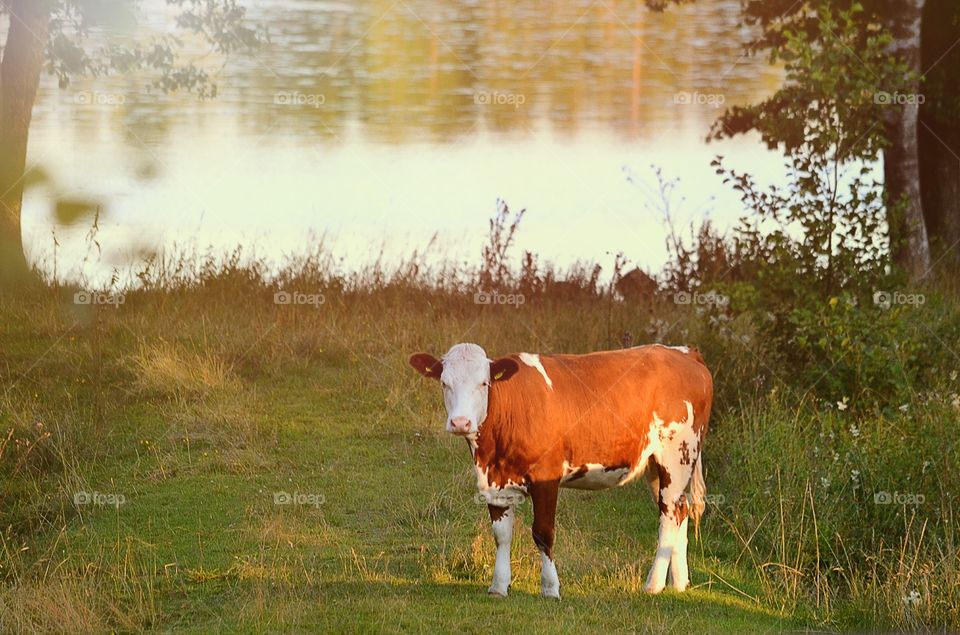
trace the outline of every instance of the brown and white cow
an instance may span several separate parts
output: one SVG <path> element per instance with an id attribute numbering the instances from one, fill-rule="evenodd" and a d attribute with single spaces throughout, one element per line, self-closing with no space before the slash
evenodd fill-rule
<path id="1" fill-rule="evenodd" d="M 541 355 L 522 353 L 491 360 L 479 345 L 466 343 L 454 345 L 440 360 L 425 352 L 412 355 L 409 363 L 423 375 L 441 381 L 447 413 L 446 430 L 467 439 L 474 461 L 478 487 L 487 502 L 497 549 L 490 594 L 506 596 L 511 579 L 510 554 L 516 503 L 529 495 L 534 508 L 533 538 L 542 555 L 541 595 L 559 599 L 559 584 L 553 554 L 556 505 L 559 487 L 596 490 L 622 485 L 642 474 L 647 475 L 660 511 L 658 546 L 644 589 L 655 594 L 664 588 L 669 570 L 674 588 L 683 591 L 689 583 L 686 552 L 688 517 L 692 515 L 696 527 L 704 508 L 705 485 L 702 474 L 702 449 L 713 398 L 712 377 L 699 353 L 693 349 L 655 345 L 580 355 Z M 690 484 L 691 500 L 684 494 Z"/>

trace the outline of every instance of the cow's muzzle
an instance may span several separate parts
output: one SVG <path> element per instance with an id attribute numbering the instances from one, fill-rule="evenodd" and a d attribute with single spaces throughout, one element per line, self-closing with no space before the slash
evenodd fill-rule
<path id="1" fill-rule="evenodd" d="M 471 433 L 472 423 L 468 417 L 454 417 L 449 420 L 448 429 L 453 434 L 462 436 Z"/>

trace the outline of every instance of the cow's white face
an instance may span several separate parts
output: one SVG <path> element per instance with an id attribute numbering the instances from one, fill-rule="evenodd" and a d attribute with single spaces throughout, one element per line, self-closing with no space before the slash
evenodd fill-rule
<path id="1" fill-rule="evenodd" d="M 508 357 L 494 361 L 490 360 L 483 349 L 475 344 L 464 343 L 453 346 L 439 361 L 427 353 L 418 353 L 410 358 L 411 365 L 425 376 L 440 379 L 447 413 L 445 429 L 449 432 L 462 436 L 476 435 L 487 416 L 490 382 L 508 379 L 519 369 L 518 363 Z"/>
<path id="2" fill-rule="evenodd" d="M 490 361 L 481 347 L 471 344 L 458 344 L 451 348 L 443 358 L 443 368 L 440 379 L 447 412 L 446 430 L 454 434 L 465 435 L 476 434 L 486 418 L 491 377 L 490 370 Z"/>

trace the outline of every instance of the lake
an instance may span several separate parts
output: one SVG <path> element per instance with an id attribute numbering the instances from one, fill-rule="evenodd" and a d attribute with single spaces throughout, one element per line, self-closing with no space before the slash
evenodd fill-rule
<path id="1" fill-rule="evenodd" d="M 49 270 L 101 280 L 151 251 L 185 249 L 222 252 L 240 244 L 274 261 L 305 250 L 322 236 L 349 269 L 382 255 L 387 263 L 426 245 L 436 234 L 434 257 L 476 262 L 498 197 L 528 211 L 518 237 L 517 250 L 531 250 L 563 267 L 582 259 L 608 265 L 620 250 L 634 263 L 656 270 L 665 258 L 663 225 L 656 208 L 654 165 L 680 181 L 673 210 L 679 223 L 698 222 L 707 216 L 726 227 L 742 213 L 739 201 L 710 169 L 710 158 L 722 152 L 733 166 L 754 172 L 762 182 L 782 180 L 782 162 L 753 136 L 706 144 L 709 127 L 726 106 L 755 102 L 777 90 L 783 74 L 762 58 L 743 56 L 751 32 L 740 25 L 739 0 L 702 0 L 658 15 L 639 2 L 587 1 L 456 2 L 417 0 L 334 2 L 303 0 L 246 1 L 251 21 L 269 27 L 269 41 L 253 54 L 221 58 L 189 41 L 184 55 L 208 68 L 218 82 L 219 96 L 206 102 L 186 94 L 166 95 L 146 89 L 147 75 L 78 80 L 61 89 L 51 76 L 44 79 L 31 133 L 29 164 L 42 167 L 51 180 L 25 194 L 24 230 L 29 256 Z M 144 1 L 137 20 L 94 33 L 94 38 L 143 41 L 171 30 L 172 13 L 161 0 Z M 51 213 L 58 196 L 94 201 L 101 205 L 96 253 L 88 245 L 89 217 L 64 225 Z"/>

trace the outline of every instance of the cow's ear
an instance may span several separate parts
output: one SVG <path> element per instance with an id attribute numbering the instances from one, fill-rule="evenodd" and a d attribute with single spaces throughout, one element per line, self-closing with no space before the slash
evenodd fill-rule
<path id="1" fill-rule="evenodd" d="M 508 379 L 514 375 L 519 370 L 519 366 L 517 362 L 510 358 L 504 357 L 491 362 L 491 381 L 503 381 Z"/>
<path id="2" fill-rule="evenodd" d="M 443 368 L 442 361 L 437 359 L 429 353 L 416 353 L 410 357 L 409 362 L 412 367 L 424 376 L 439 380 Z"/>

